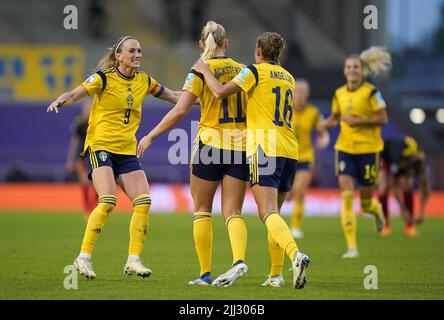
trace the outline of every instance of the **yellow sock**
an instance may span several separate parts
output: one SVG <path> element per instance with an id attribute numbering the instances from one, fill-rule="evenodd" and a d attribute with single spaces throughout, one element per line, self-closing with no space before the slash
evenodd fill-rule
<path id="1" fill-rule="evenodd" d="M 269 275 L 270 276 L 282 275 L 284 258 L 284 251 L 274 240 L 271 236 L 269 232 L 267 235 L 269 252 L 271 260 L 271 269 Z"/>
<path id="2" fill-rule="evenodd" d="M 373 215 L 377 215 L 378 216 L 383 215 L 382 207 L 377 199 L 373 198 L 371 199 L 361 199 L 361 207 L 364 212 L 369 213 Z"/>
<path id="3" fill-rule="evenodd" d="M 353 210 L 353 206 L 354 194 L 352 191 L 343 191 L 341 195 L 342 199 L 341 222 L 346 240 L 348 248 L 357 248 L 356 235 L 356 219 L 355 214 Z"/>
<path id="4" fill-rule="evenodd" d="M 193 233 L 195 244 L 196 252 L 198 256 L 200 267 L 200 276 L 207 272 L 211 272 L 212 246 L 212 241 L 213 235 L 212 231 L 211 214 L 206 212 L 196 212 L 193 217 Z"/>
<path id="5" fill-rule="evenodd" d="M 134 209 L 133 210 L 132 216 L 130 224 L 130 240 L 128 254 L 131 255 L 141 255 L 147 232 L 148 224 L 148 215 L 151 204 L 151 200 L 149 194 L 142 194 L 135 198 L 132 203 Z"/>
<path id="6" fill-rule="evenodd" d="M 226 222 L 227 227 L 231 245 L 233 257 L 233 264 L 238 261 L 241 260 L 245 261 L 246 250 L 247 242 L 247 230 L 245 222 L 243 218 L 240 215 L 236 214 L 229 217 Z"/>
<path id="7" fill-rule="evenodd" d="M 291 227 L 295 229 L 301 229 L 301 221 L 303 214 L 304 203 L 303 199 L 297 199 L 295 202 L 292 216 L 291 223 Z"/>
<path id="8" fill-rule="evenodd" d="M 104 195 L 99 198 L 97 207 L 90 214 L 81 247 L 81 252 L 84 253 L 91 254 L 93 250 L 95 244 L 105 224 L 110 212 L 112 211 L 116 204 L 117 197 L 113 195 Z"/>
<path id="9" fill-rule="evenodd" d="M 264 217 L 264 222 L 270 235 L 275 241 L 285 252 L 292 262 L 293 262 L 294 255 L 298 249 L 297 245 L 292 236 L 287 224 L 277 212 L 271 212 Z"/>

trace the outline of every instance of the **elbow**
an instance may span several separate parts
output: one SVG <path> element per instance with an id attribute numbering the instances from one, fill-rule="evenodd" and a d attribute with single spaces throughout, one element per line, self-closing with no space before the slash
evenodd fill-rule
<path id="1" fill-rule="evenodd" d="M 180 120 L 184 118 L 188 112 L 187 110 L 183 109 L 180 109 L 176 110 L 175 114 L 175 118 L 180 119 Z"/>

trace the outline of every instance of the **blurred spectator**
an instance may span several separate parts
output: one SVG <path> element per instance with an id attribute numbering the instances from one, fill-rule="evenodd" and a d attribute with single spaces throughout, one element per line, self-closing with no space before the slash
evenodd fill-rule
<path id="1" fill-rule="evenodd" d="M 66 168 L 69 173 L 74 173 L 81 186 L 84 204 L 85 214 L 85 218 L 87 218 L 90 212 L 96 207 L 98 198 L 96 193 L 92 185 L 87 176 L 85 160 L 79 155 L 83 150 L 86 137 L 90 112 L 92 102 L 92 98 L 86 98 L 82 105 L 82 113 L 74 119 L 72 127 L 72 134 L 67 155 Z"/>
<path id="2" fill-rule="evenodd" d="M 181 11 L 180 0 L 165 0 L 161 1 L 163 12 L 165 24 L 164 30 L 166 30 L 168 39 L 171 41 L 175 41 L 180 40 L 182 33 L 183 33 L 182 28 Z"/>
<path id="3" fill-rule="evenodd" d="M 8 182 L 27 182 L 30 180 L 28 175 L 25 171 L 20 164 L 15 164 L 7 174 L 5 179 L 7 183 Z"/>
<path id="4" fill-rule="evenodd" d="M 97 38 L 101 38 L 105 36 L 105 34 L 107 19 L 105 5 L 105 0 L 90 0 L 88 10 L 89 14 L 89 18 L 88 25 L 89 31 L 92 37 Z"/>
<path id="5" fill-rule="evenodd" d="M 190 38 L 197 41 L 200 39 L 201 30 L 201 26 L 205 24 L 205 18 L 207 9 L 208 1 L 195 0 L 192 2 L 191 9 L 191 19 L 190 34 Z"/>
<path id="6" fill-rule="evenodd" d="M 380 235 L 387 236 L 391 234 L 390 216 L 389 209 L 387 202 L 389 192 L 393 191 L 400 206 L 401 214 L 405 220 L 406 225 L 404 233 L 408 237 L 416 236 L 420 234 L 414 229 L 414 224 L 422 224 L 424 220 L 425 205 L 430 195 L 430 185 L 429 176 L 425 153 L 419 149 L 417 143 L 413 138 L 407 136 L 401 139 L 391 138 L 385 140 L 384 149 L 381 154 L 381 165 L 379 175 L 379 183 L 378 188 L 379 198 L 384 210 L 386 218 L 386 224 Z M 420 192 L 420 206 L 419 215 L 415 220 L 414 211 L 414 181 L 415 177 L 418 181 L 418 188 Z"/>

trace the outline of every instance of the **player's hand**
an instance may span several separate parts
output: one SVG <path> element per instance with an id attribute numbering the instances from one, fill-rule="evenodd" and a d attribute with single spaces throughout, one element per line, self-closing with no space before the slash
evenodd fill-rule
<path id="1" fill-rule="evenodd" d="M 144 154 L 147 149 L 149 148 L 153 141 L 148 135 L 145 135 L 139 142 L 139 143 L 137 147 L 137 157 L 139 158 L 143 157 Z"/>
<path id="2" fill-rule="evenodd" d="M 344 115 L 343 117 L 342 115 L 342 120 L 348 124 L 349 126 L 353 127 L 357 125 L 359 125 L 359 118 L 354 116 L 350 116 Z"/>
<path id="3" fill-rule="evenodd" d="M 204 63 L 200 58 L 195 64 L 194 66 L 196 70 L 197 71 L 201 73 L 204 73 L 205 70 L 210 70 L 209 65 L 208 63 Z"/>
<path id="4" fill-rule="evenodd" d="M 315 147 L 317 150 L 321 150 L 325 149 L 328 145 L 330 140 L 328 134 L 326 134 L 319 136 L 316 140 Z"/>
<path id="5" fill-rule="evenodd" d="M 51 105 L 47 108 L 47 112 L 55 111 L 57 113 L 59 112 L 59 108 L 65 103 L 65 100 L 63 99 L 58 99 L 56 100 L 50 104 Z"/>

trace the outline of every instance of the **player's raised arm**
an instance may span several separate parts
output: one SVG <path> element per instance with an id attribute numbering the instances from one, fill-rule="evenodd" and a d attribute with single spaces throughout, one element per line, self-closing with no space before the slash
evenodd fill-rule
<path id="1" fill-rule="evenodd" d="M 171 102 L 175 104 L 177 104 L 182 94 L 182 91 L 177 91 L 171 90 L 165 87 L 164 86 L 164 91 L 157 97 L 160 99 Z"/>
<path id="2" fill-rule="evenodd" d="M 88 93 L 84 86 L 80 85 L 76 87 L 76 88 L 69 92 L 66 92 L 60 95 L 56 100 L 51 103 L 47 109 L 47 112 L 55 111 L 57 113 L 59 112 L 59 108 L 63 107 L 61 106 L 66 106 L 78 101 L 85 97 Z"/>
<path id="3" fill-rule="evenodd" d="M 156 138 L 162 134 L 170 129 L 182 120 L 189 111 L 197 99 L 198 98 L 191 93 L 187 92 L 183 92 L 178 102 L 165 116 L 154 129 L 153 129 L 145 136 L 141 139 L 137 147 L 137 157 L 143 157 L 144 153 L 149 147 Z"/>
<path id="4" fill-rule="evenodd" d="M 198 61 L 195 65 L 196 70 L 204 75 L 206 84 L 216 98 L 221 99 L 243 90 L 235 83 L 232 80 L 225 84 L 220 83 L 214 76 L 211 72 L 208 64 L 201 61 Z"/>

